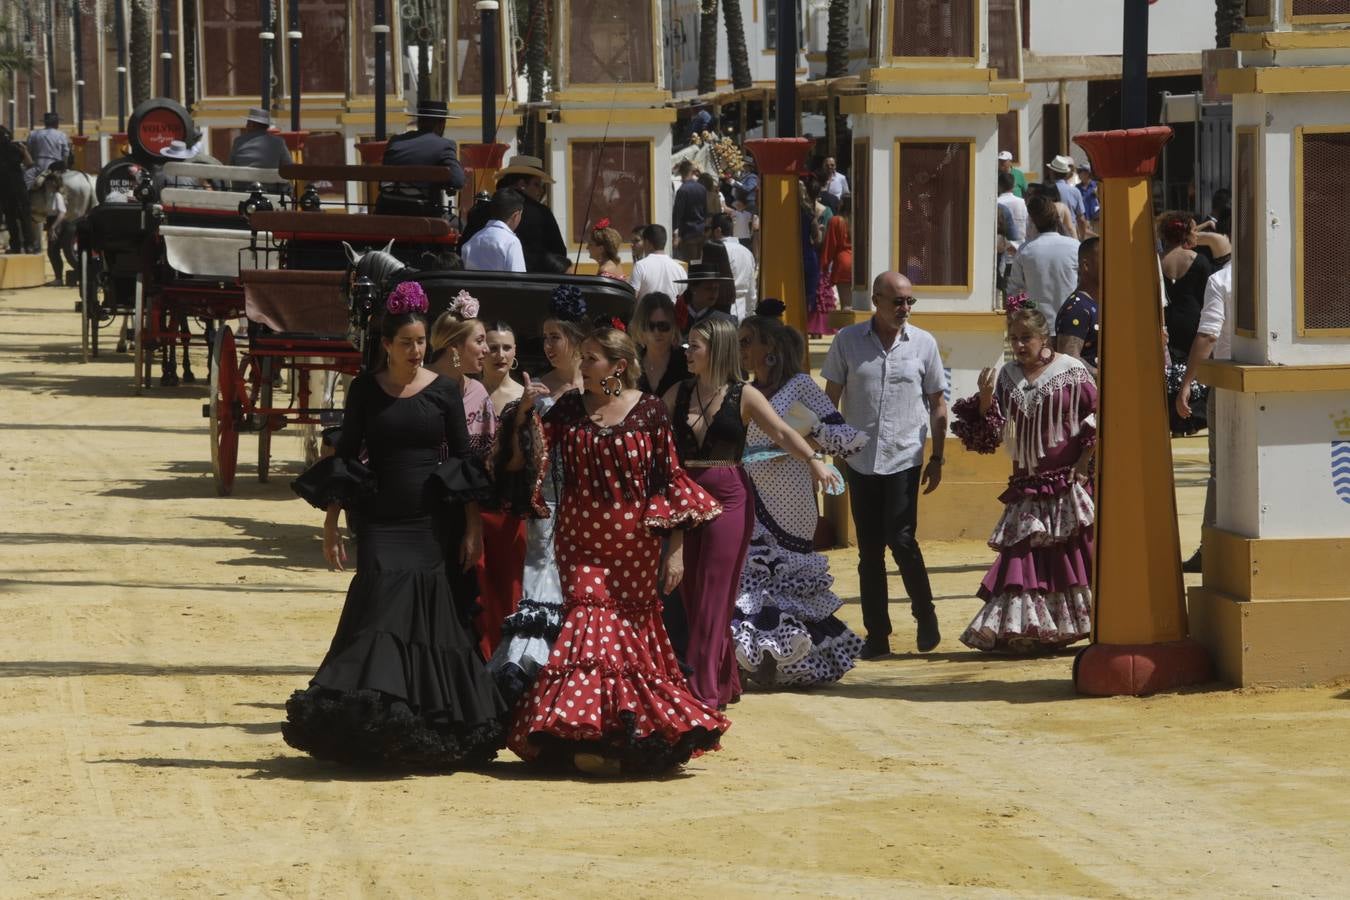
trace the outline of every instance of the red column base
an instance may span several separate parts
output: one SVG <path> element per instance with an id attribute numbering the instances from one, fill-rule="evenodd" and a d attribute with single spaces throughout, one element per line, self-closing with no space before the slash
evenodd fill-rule
<path id="1" fill-rule="evenodd" d="M 1097 696 L 1142 696 L 1206 682 L 1214 678 L 1209 654 L 1202 645 L 1189 638 L 1179 641 L 1132 645 L 1110 644 L 1093 644 L 1080 651 L 1075 660 L 1073 677 L 1076 690 L 1082 694 Z"/>

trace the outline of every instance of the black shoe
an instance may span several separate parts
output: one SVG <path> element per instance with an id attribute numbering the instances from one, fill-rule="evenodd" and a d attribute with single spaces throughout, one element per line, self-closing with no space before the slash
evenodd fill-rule
<path id="1" fill-rule="evenodd" d="M 858 658 L 865 661 L 879 659 L 890 655 L 889 639 L 887 637 L 875 638 L 868 636 L 865 641 Z"/>
<path id="2" fill-rule="evenodd" d="M 1182 563 L 1182 569 L 1183 573 L 1193 574 L 1202 572 L 1202 547 L 1199 547 L 1191 557 Z"/>
<path id="3" fill-rule="evenodd" d="M 926 611 L 915 614 L 917 625 L 917 648 L 919 652 L 926 653 L 937 647 L 941 640 L 941 636 L 935 610 L 930 607 Z"/>

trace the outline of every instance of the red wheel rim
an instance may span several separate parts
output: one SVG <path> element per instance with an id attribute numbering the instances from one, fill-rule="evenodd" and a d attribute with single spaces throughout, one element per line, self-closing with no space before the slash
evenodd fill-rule
<path id="1" fill-rule="evenodd" d="M 213 353 L 211 410 L 213 467 L 218 493 L 224 495 L 231 494 L 236 473 L 239 435 L 238 428 L 238 416 L 240 401 L 237 357 L 233 333 L 228 325 L 223 325 Z"/>

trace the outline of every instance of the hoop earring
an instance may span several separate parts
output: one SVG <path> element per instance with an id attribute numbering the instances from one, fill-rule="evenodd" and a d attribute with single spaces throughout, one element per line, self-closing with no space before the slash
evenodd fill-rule
<path id="1" fill-rule="evenodd" d="M 459 369 L 461 365 L 461 358 L 457 348 L 451 348 L 451 364 L 454 369 Z"/>
<path id="2" fill-rule="evenodd" d="M 519 369 L 519 358 L 513 358 L 510 366 L 510 370 L 513 371 Z"/>
<path id="3" fill-rule="evenodd" d="M 622 381 L 617 374 L 606 376 L 600 380 L 601 391 L 607 396 L 618 396 L 622 393 L 623 387 Z M 617 384 L 612 391 L 607 384 L 612 380 Z"/>

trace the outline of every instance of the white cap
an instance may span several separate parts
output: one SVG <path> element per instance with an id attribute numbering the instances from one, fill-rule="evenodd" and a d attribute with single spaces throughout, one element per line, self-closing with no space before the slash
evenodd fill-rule
<path id="1" fill-rule="evenodd" d="M 999 152 L 998 157 L 998 161 L 1012 161 L 1014 157 L 1012 153 L 1006 150 Z"/>

